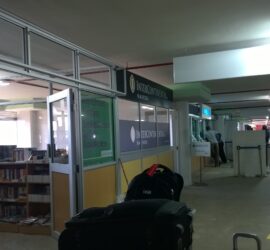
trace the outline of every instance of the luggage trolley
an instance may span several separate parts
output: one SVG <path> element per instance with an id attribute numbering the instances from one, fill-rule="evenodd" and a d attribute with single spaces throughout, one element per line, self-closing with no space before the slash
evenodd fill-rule
<path id="1" fill-rule="evenodd" d="M 248 233 L 235 233 L 233 236 L 233 250 L 237 250 L 239 249 L 238 246 L 238 239 L 241 238 L 247 238 L 254 239 L 256 242 L 257 246 L 257 250 L 261 250 L 261 241 L 259 237 L 257 235 Z"/>

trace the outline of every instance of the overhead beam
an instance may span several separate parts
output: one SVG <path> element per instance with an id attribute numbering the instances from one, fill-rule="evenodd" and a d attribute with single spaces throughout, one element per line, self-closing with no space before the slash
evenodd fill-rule
<path id="1" fill-rule="evenodd" d="M 200 81 L 232 78 L 270 74 L 270 45 L 262 45 L 253 47 L 216 52 L 187 56 L 177 57 L 173 59 L 174 81 L 176 83 L 183 83 Z"/>

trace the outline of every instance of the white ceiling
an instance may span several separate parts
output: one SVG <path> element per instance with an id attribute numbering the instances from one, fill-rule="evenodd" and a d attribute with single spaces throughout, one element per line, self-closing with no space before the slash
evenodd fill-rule
<path id="1" fill-rule="evenodd" d="M 172 63 L 173 57 L 252 46 L 266 43 L 270 41 L 270 1 L 238 0 L 217 1 L 211 0 L 198 1 L 192 0 L 152 0 L 142 1 L 114 0 L 110 1 L 102 0 L 75 1 L 51 0 L 42 1 L 30 0 L 16 0 L 10 1 L 0 0 L 0 8 L 12 13 L 42 28 L 122 66 L 129 67 L 157 64 L 163 64 Z M 259 106 L 269 106 L 269 98 L 262 98 L 268 96 L 270 92 L 270 76 L 265 76 L 207 81 L 203 83 L 211 89 L 213 96 L 211 103 L 220 102 L 218 107 L 235 106 L 253 106 L 257 97 Z M 145 77 L 162 84 L 173 84 L 173 74 L 172 65 L 167 65 L 135 70 L 135 72 Z"/>

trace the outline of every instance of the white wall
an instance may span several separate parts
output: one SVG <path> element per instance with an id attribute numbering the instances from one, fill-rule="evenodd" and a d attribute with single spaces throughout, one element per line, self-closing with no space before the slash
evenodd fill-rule
<path id="1" fill-rule="evenodd" d="M 17 121 L 9 121 L 9 123 L 6 121 L 0 121 L 0 145 L 17 145 L 18 148 L 36 148 L 40 150 L 46 150 L 48 142 L 48 137 L 47 114 L 47 110 L 22 110 L 17 112 Z"/>

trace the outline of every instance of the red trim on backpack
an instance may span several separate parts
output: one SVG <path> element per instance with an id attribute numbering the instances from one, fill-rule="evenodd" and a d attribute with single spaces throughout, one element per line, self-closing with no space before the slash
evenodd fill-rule
<path id="1" fill-rule="evenodd" d="M 153 176 L 155 174 L 157 167 L 158 169 L 158 164 L 153 164 L 149 169 L 147 172 L 148 177 L 149 176 Z"/>

